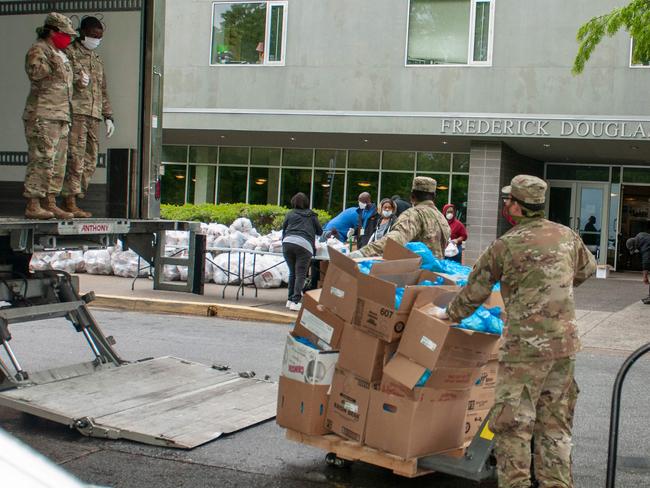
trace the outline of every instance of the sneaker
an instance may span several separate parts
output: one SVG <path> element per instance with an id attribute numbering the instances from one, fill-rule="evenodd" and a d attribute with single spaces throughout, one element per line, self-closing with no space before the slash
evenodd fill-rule
<path id="1" fill-rule="evenodd" d="M 289 310 L 294 311 L 300 311 L 301 307 L 301 303 L 290 302 L 289 309 Z"/>
<path id="2" fill-rule="evenodd" d="M 290 307 L 293 302 L 291 300 L 287 300 L 286 304 L 285 305 L 286 308 L 290 308 Z"/>

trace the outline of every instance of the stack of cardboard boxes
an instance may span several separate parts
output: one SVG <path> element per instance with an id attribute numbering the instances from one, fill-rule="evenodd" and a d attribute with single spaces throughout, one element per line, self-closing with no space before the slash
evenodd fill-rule
<path id="1" fill-rule="evenodd" d="M 277 423 L 281 426 L 307 434 L 334 433 L 351 440 L 406 458 L 410 458 L 461 447 L 478 427 L 475 420 L 488 412 L 494 401 L 495 361 L 491 362 L 500 337 L 450 327 L 451 323 L 437 319 L 430 314 L 432 304 L 445 306 L 460 289 L 446 276 L 442 286 L 419 286 L 423 280 L 435 281 L 440 275 L 419 269 L 420 258 L 396 243 L 388 242 L 382 261 L 374 264 L 369 275 L 360 272 L 356 261 L 331 249 L 329 269 L 322 289 L 306 293 L 294 331 L 288 336 L 279 388 Z M 396 290 L 399 286 L 404 288 L 400 306 L 396 308 Z M 299 337 L 308 339 L 318 350 L 301 343 Z M 491 300 L 498 305 L 501 297 L 493 296 Z"/>

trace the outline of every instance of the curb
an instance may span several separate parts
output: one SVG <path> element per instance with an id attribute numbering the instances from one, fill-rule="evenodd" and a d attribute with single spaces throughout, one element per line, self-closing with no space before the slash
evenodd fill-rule
<path id="1" fill-rule="evenodd" d="M 177 301 L 158 299 L 149 299 L 107 295 L 96 295 L 94 300 L 88 305 L 94 308 L 103 308 L 138 312 L 165 313 L 181 315 L 193 315 L 207 317 L 215 317 L 227 319 L 266 322 L 282 324 L 289 324 L 295 322 L 297 315 L 293 314 L 246 306 L 182 301 Z"/>

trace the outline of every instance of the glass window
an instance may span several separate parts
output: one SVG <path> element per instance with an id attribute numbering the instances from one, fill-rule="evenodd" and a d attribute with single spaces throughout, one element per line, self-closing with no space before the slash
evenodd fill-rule
<path id="1" fill-rule="evenodd" d="M 287 7 L 286 2 L 251 1 L 252 2 L 214 2 L 213 7 L 211 52 L 211 64 L 275 64 L 282 63 L 284 59 L 284 41 Z M 269 46 L 269 53 L 265 52 L 265 46 Z"/>
<path id="2" fill-rule="evenodd" d="M 465 173 L 469 173 L 470 165 L 470 155 L 463 153 L 453 153 L 453 172 Z"/>
<path id="3" fill-rule="evenodd" d="M 617 183 L 618 184 L 612 184 L 610 190 L 610 203 L 608 216 L 609 216 L 608 234 L 607 253 L 607 264 L 615 266 L 617 243 L 617 238 L 621 185 Z M 617 170 L 620 168 L 613 168 L 613 170 Z"/>
<path id="4" fill-rule="evenodd" d="M 489 64 L 491 60 L 490 48 L 493 0 L 411 0 L 409 14 L 407 65 L 462 64 Z"/>
<path id="5" fill-rule="evenodd" d="M 405 173 L 382 172 L 381 179 L 381 196 L 376 200 L 379 201 L 384 198 L 390 198 L 394 195 L 398 195 L 403 199 L 408 201 L 411 190 L 413 179 L 413 174 Z"/>
<path id="6" fill-rule="evenodd" d="M 187 146 L 182 146 L 162 145 L 162 162 L 178 162 L 187 163 Z"/>
<path id="7" fill-rule="evenodd" d="M 243 167 L 237 167 L 219 166 L 218 203 L 238 203 L 246 201 L 247 171 L 248 172 L 247 168 Z"/>
<path id="8" fill-rule="evenodd" d="M 251 149 L 251 165 L 264 166 L 280 166 L 280 148 L 255 148 L 255 147 Z"/>
<path id="9" fill-rule="evenodd" d="M 648 168 L 623 168 L 623 183 L 650 183 L 650 167 Z"/>
<path id="10" fill-rule="evenodd" d="M 611 182 L 614 183 L 620 183 L 621 173 L 621 167 L 615 166 L 611 168 Z"/>
<path id="11" fill-rule="evenodd" d="M 455 206 L 457 214 L 457 218 L 464 223 L 466 222 L 467 214 L 468 187 L 469 181 L 469 175 L 458 175 L 454 174 L 452 178 L 451 203 Z"/>
<path id="12" fill-rule="evenodd" d="M 346 150 L 317 149 L 315 152 L 315 167 L 323 167 L 333 169 L 345 169 L 346 165 Z"/>
<path id="13" fill-rule="evenodd" d="M 282 178 L 280 200 L 280 205 L 290 207 L 290 200 L 296 193 L 301 192 L 309 197 L 311 192 L 311 170 L 282 169 Z"/>
<path id="14" fill-rule="evenodd" d="M 437 183 L 436 198 L 435 202 L 438 209 L 441 210 L 443 206 L 449 202 L 449 174 L 424 174 L 418 173 L 418 176 L 427 176 L 435 179 Z"/>
<path id="15" fill-rule="evenodd" d="M 387 170 L 397 170 L 414 171 L 415 159 L 415 152 L 410 152 L 384 151 L 382 157 L 382 169 Z"/>
<path id="16" fill-rule="evenodd" d="M 377 199 L 378 191 L 379 172 L 370 172 L 350 171 L 347 175 L 347 187 L 346 208 L 358 206 L 358 195 L 363 192 L 369 192 L 374 203 Z"/>
<path id="17" fill-rule="evenodd" d="M 220 164 L 239 165 L 247 165 L 249 156 L 249 147 L 220 147 L 220 151 L 219 160 Z"/>
<path id="18" fill-rule="evenodd" d="M 451 153 L 422 152 L 417 152 L 417 172 L 449 172 L 451 164 Z"/>
<path id="19" fill-rule="evenodd" d="M 288 166 L 311 167 L 313 160 L 313 149 L 283 149 L 282 158 L 282 166 Z"/>
<path id="20" fill-rule="evenodd" d="M 609 181 L 609 167 L 607 166 L 558 165 L 547 165 L 547 179 L 566 180 L 593 181 Z"/>
<path id="21" fill-rule="evenodd" d="M 650 66 L 650 55 L 645 56 L 639 53 L 634 53 L 636 44 L 635 39 L 631 39 L 630 46 L 630 66 L 637 67 L 646 67 Z"/>
<path id="22" fill-rule="evenodd" d="M 190 165 L 188 169 L 188 182 L 187 203 L 199 204 L 206 203 L 214 203 L 215 199 L 216 171 L 216 166 L 198 165 Z"/>
<path id="23" fill-rule="evenodd" d="M 189 153 L 189 163 L 217 164 L 218 148 L 209 146 L 190 146 Z"/>
<path id="24" fill-rule="evenodd" d="M 329 171 L 321 170 L 314 171 L 313 194 L 313 208 L 327 210 L 331 215 L 335 215 L 343 210 L 345 176 L 344 172 Z"/>
<path id="25" fill-rule="evenodd" d="M 161 202 L 166 204 L 183 205 L 185 201 L 186 173 L 187 165 L 180 165 L 166 164 L 162 166 L 163 172 L 161 175 Z"/>
<path id="26" fill-rule="evenodd" d="M 348 157 L 348 168 L 365 169 L 379 169 L 380 157 L 380 151 L 372 151 L 350 150 Z"/>
<path id="27" fill-rule="evenodd" d="M 265 168 L 251 167 L 249 179 L 249 192 L 248 203 L 253 204 L 277 204 L 278 197 L 279 175 L 279 168 Z"/>

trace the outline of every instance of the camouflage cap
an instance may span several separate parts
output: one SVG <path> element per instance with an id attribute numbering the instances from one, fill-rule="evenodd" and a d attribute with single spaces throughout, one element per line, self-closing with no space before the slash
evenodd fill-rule
<path id="1" fill-rule="evenodd" d="M 511 180 L 511 184 L 502 188 L 502 193 L 510 195 L 521 202 L 531 204 L 544 204 L 547 186 L 547 183 L 541 179 L 537 177 L 529 175 L 517 175 Z"/>
<path id="2" fill-rule="evenodd" d="M 77 36 L 78 34 L 75 30 L 70 19 L 66 16 L 62 14 L 56 12 L 52 12 L 48 14 L 43 25 L 56 27 L 61 32 L 73 36 Z"/>
<path id="3" fill-rule="evenodd" d="M 436 191 L 437 183 L 435 179 L 429 177 L 419 176 L 414 178 L 412 185 L 412 191 L 420 191 L 425 192 L 432 193 Z"/>

